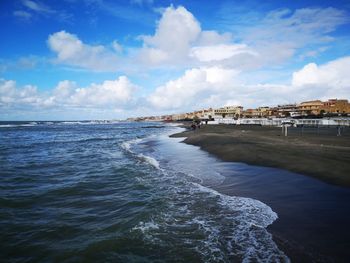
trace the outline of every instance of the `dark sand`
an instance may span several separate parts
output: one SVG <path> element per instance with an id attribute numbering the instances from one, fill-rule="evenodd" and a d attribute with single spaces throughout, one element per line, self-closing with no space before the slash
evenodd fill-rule
<path id="1" fill-rule="evenodd" d="M 281 128 L 251 126 L 209 125 L 195 131 L 187 131 L 171 136 L 176 137 L 187 137 L 184 142 L 198 146 L 225 161 L 234 162 L 225 176 L 225 182 L 220 186 L 216 186 L 216 190 L 226 194 L 255 198 L 269 205 L 278 214 L 279 219 L 270 226 L 269 230 L 280 248 L 291 258 L 292 262 L 349 262 L 350 256 L 350 169 L 350 137 L 349 130 L 345 130 L 342 136 L 336 137 L 336 129 L 305 129 L 302 137 L 300 129 L 290 130 L 290 137 L 281 136 Z M 278 167 L 276 168 L 265 168 L 260 166 Z M 288 169 L 289 171 L 283 170 L 278 168 Z"/>
<path id="2" fill-rule="evenodd" d="M 301 133 L 301 128 L 289 128 L 289 136 L 286 137 L 281 135 L 281 128 L 274 127 L 221 125 L 205 125 L 201 128 L 194 131 L 187 131 L 177 134 L 171 136 L 176 137 L 188 137 L 183 141 L 186 143 L 199 146 L 203 149 L 225 161 L 230 161 L 262 166 L 280 168 L 301 174 L 308 175 L 333 184 L 350 187 L 350 130 L 344 130 L 342 136 L 336 136 L 336 128 L 322 129 L 304 129 L 302 136 Z"/>

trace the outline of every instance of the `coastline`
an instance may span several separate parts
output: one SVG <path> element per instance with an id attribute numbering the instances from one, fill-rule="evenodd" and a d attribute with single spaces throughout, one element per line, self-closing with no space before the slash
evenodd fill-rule
<path id="1" fill-rule="evenodd" d="M 214 189 L 227 195 L 254 198 L 267 204 L 278 214 L 278 218 L 268 229 L 279 248 L 286 253 L 292 262 L 347 262 L 350 252 L 347 248 L 350 245 L 347 228 L 350 221 L 350 193 L 348 173 L 341 174 L 349 169 L 349 165 L 346 161 L 349 156 L 349 136 L 339 137 L 326 135 L 317 137 L 313 135 L 282 137 L 280 129 L 269 127 L 218 125 L 208 125 L 194 131 L 190 130 L 171 135 L 170 137 L 185 138 L 184 143 L 197 146 L 221 160 L 230 162 L 232 166 L 232 171 L 228 173 L 223 184 Z M 302 160 L 311 154 L 315 155 L 315 158 Z M 325 175 L 325 169 L 332 169 L 331 173 Z M 345 155 L 339 158 L 339 148 Z M 314 164 L 320 164 L 318 168 L 313 171 Z M 274 158 L 283 160 L 280 162 L 273 162 Z M 335 158 L 327 163 L 327 158 Z M 329 178 L 333 175 L 337 178 Z"/>
<path id="2" fill-rule="evenodd" d="M 305 134 L 302 136 L 298 134 L 292 134 L 286 137 L 281 135 L 281 128 L 273 127 L 249 126 L 217 125 L 203 125 L 202 128 L 194 131 L 190 130 L 171 135 L 171 137 L 187 137 L 183 142 L 188 144 L 195 145 L 224 161 L 245 163 L 247 164 L 284 169 L 293 172 L 313 177 L 328 183 L 346 187 L 350 187 L 350 138 L 348 134 L 343 136 L 316 134 Z"/>

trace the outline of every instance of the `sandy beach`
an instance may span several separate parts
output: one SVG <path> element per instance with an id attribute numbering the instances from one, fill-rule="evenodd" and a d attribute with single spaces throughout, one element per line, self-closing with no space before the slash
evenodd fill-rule
<path id="1" fill-rule="evenodd" d="M 350 138 L 349 129 L 344 131 L 342 136 L 336 136 L 337 133 L 336 128 L 330 128 L 309 130 L 305 129 L 301 135 L 301 128 L 291 128 L 287 137 L 283 136 L 281 128 L 275 127 L 247 126 L 221 125 L 203 125 L 201 128 L 194 131 L 190 130 L 177 134 L 171 136 L 176 137 L 186 137 L 184 142 L 190 144 L 195 145 L 225 161 L 240 162 L 248 164 L 285 169 L 294 172 L 314 177 L 329 183 L 343 186 L 350 187 Z"/>
<path id="2" fill-rule="evenodd" d="M 269 231 L 273 234 L 273 238 L 280 248 L 288 255 L 292 262 L 346 262 L 350 255 L 349 249 L 350 245 L 348 226 L 350 219 L 350 139 L 348 131 L 344 130 L 342 136 L 336 136 L 336 128 L 327 128 L 322 130 L 310 129 L 301 134 L 300 129 L 290 130 L 289 136 L 285 137 L 281 135 L 281 128 L 271 127 L 218 125 L 205 125 L 194 131 L 188 130 L 182 133 L 172 135 L 172 137 L 186 137 L 185 143 L 197 146 L 224 161 L 232 162 L 232 169 L 236 171 L 233 176 L 229 171 L 223 184 L 216 187 L 218 191 L 231 196 L 241 196 L 257 199 L 269 205 L 278 214 L 279 219 L 269 227 Z"/>

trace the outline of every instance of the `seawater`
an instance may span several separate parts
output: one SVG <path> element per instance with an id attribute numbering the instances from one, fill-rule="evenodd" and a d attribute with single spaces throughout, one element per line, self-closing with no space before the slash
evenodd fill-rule
<path id="1" fill-rule="evenodd" d="M 269 206 L 257 200 L 222 194 L 212 189 L 223 183 L 224 178 L 219 161 L 196 147 L 179 143 L 181 139 L 169 138 L 169 134 L 181 131 L 178 127 L 162 123 L 55 122 L 0 123 L 0 225 L 1 229 L 0 250 L 2 262 L 78 262 L 82 261 L 99 262 L 289 262 L 287 256 L 277 247 L 266 227 L 274 222 L 278 216 Z"/>

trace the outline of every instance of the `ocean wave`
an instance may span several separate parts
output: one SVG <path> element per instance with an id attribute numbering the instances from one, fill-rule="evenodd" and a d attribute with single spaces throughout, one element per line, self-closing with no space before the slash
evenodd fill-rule
<path id="1" fill-rule="evenodd" d="M 133 153 L 133 150 L 132 152 L 131 148 L 133 144 L 137 144 L 143 141 L 143 139 L 139 138 L 135 138 L 137 139 L 131 139 L 133 140 L 126 141 L 122 143 L 121 142 L 121 147 L 128 152 Z"/>
<path id="2" fill-rule="evenodd" d="M 29 123 L 30 124 L 6 124 L 0 125 L 0 128 L 4 128 L 19 127 L 30 127 L 38 125 L 36 124 L 38 123 L 33 124 Z"/>
<path id="3" fill-rule="evenodd" d="M 158 161 L 154 158 L 150 156 L 145 155 L 141 153 L 142 154 L 138 154 L 137 157 L 143 161 L 144 161 L 148 163 L 154 167 L 158 169 L 160 169 L 160 165 Z"/>
<path id="4" fill-rule="evenodd" d="M 234 220 L 236 222 L 236 226 L 232 229 L 232 234 L 230 242 L 227 245 L 230 250 L 239 248 L 237 251 L 243 262 L 250 262 L 254 261 L 259 262 L 290 262 L 289 258 L 279 249 L 273 240 L 271 234 L 265 229 L 270 225 L 278 218 L 278 215 L 268 206 L 262 202 L 254 199 L 248 198 L 224 195 L 212 189 L 199 184 L 193 183 L 200 191 L 208 193 L 219 198 L 219 204 L 230 213 L 225 213 L 228 219 Z"/>
<path id="5" fill-rule="evenodd" d="M 177 188 L 173 188 L 173 199 L 168 208 L 156 215 L 152 215 L 149 221 L 142 221 L 131 230 L 134 231 L 140 231 L 144 237 L 145 242 L 155 243 L 165 245 L 170 235 L 178 243 L 180 239 L 184 250 L 188 249 L 196 251 L 201 257 L 203 261 L 210 262 L 229 262 L 233 261 L 246 262 L 290 262 L 289 258 L 280 250 L 274 242 L 271 235 L 265 228 L 271 224 L 278 218 L 277 214 L 268 206 L 260 201 L 248 198 L 229 196 L 220 193 L 212 189 L 196 183 L 190 183 L 186 186 Z"/>
<path id="6" fill-rule="evenodd" d="M 106 124 L 114 124 L 121 123 L 118 121 L 100 120 L 96 120 L 94 121 L 65 121 L 59 122 L 56 124 L 61 125 L 92 125 L 99 124 L 97 125 Z"/>
<path id="7" fill-rule="evenodd" d="M 142 232 L 143 233 L 144 233 L 150 230 L 159 229 L 159 225 L 153 222 L 154 221 L 146 222 L 141 221 L 138 225 L 132 228 L 132 230 L 138 230 Z"/>

